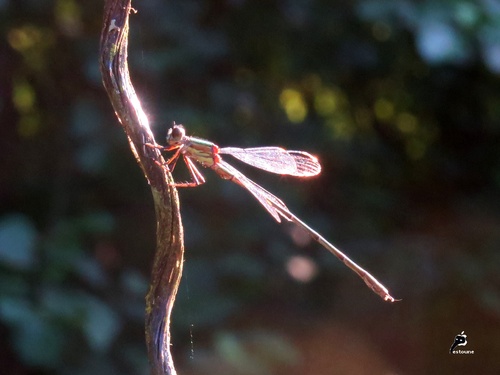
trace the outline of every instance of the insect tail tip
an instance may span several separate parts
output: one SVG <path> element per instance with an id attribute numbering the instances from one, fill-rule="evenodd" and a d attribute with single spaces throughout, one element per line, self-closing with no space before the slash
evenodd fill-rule
<path id="1" fill-rule="evenodd" d="M 391 296 L 387 294 L 383 297 L 384 301 L 387 301 L 392 303 L 394 302 L 398 302 L 403 300 L 401 299 L 396 299 Z"/>

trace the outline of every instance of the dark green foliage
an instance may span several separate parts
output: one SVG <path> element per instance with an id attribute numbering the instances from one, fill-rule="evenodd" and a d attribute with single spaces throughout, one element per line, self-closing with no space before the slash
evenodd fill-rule
<path id="1" fill-rule="evenodd" d="M 286 202 L 290 209 L 377 276 L 402 303 L 385 305 L 339 262 L 286 224 L 278 226 L 248 193 L 205 169 L 206 185 L 180 191 L 186 242 L 185 271 L 173 317 L 173 352 L 183 374 L 319 374 L 358 373 L 354 364 L 365 364 L 376 373 L 498 373 L 500 311 L 499 276 L 500 220 L 500 78 L 500 8 L 495 1 L 400 1 L 378 0 L 340 1 L 179 1 L 149 0 L 132 3 L 139 12 L 131 16 L 130 65 L 133 82 L 161 143 L 171 122 L 183 123 L 190 133 L 225 146 L 253 147 L 274 144 L 317 154 L 324 168 L 320 177 L 303 181 L 273 176 L 233 163 Z M 0 374 L 148 374 L 144 342 L 144 301 L 154 249 L 155 220 L 150 193 L 102 87 L 97 60 L 103 1 L 93 0 L 0 1 L 0 297 Z M 477 354 L 459 357 L 447 354 L 454 338 L 463 330 L 469 336 L 466 348 Z M 311 281 L 301 282 L 292 278 L 291 264 L 312 265 Z M 180 161 L 175 174 L 178 181 L 189 178 Z"/>

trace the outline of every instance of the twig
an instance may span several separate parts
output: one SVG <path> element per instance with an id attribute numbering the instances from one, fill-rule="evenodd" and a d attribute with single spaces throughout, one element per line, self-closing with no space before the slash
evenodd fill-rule
<path id="1" fill-rule="evenodd" d="M 104 85 L 116 114 L 128 138 L 131 149 L 151 187 L 157 219 L 157 245 L 150 288 L 146 300 L 146 339 L 149 359 L 152 366 L 151 375 L 175 375 L 176 373 L 170 351 L 170 316 L 182 273 L 183 259 L 183 234 L 177 192 L 168 182 L 172 182 L 170 174 L 161 167 L 163 160 L 158 150 L 143 146 L 147 143 L 156 144 L 148 121 L 130 80 L 127 61 L 127 54 L 129 23 L 129 15 L 132 10 L 130 0 L 105 0 L 104 21 L 100 44 L 100 67 Z"/>

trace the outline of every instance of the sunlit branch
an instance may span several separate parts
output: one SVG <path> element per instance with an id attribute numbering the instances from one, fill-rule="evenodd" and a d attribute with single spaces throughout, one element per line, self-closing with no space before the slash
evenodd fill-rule
<path id="1" fill-rule="evenodd" d="M 170 316 L 182 273 L 183 257 L 183 235 L 177 191 L 168 184 L 172 176 L 160 166 L 164 162 L 158 150 L 143 146 L 147 143 L 155 143 L 147 117 L 143 110 L 139 99 L 130 80 L 127 61 L 127 54 L 129 23 L 129 17 L 131 10 L 131 0 L 107 0 L 105 4 L 103 25 L 100 44 L 100 67 L 104 86 L 117 116 L 127 136 L 131 149 L 152 189 L 157 221 L 157 245 L 149 293 L 146 298 L 146 339 L 153 375 L 176 374 L 170 351 Z"/>

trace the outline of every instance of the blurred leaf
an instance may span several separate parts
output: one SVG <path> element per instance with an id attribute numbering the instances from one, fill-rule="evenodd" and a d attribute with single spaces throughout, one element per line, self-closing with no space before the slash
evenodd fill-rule
<path id="1" fill-rule="evenodd" d="M 79 274 L 89 282 L 95 285 L 106 282 L 101 265 L 85 254 L 84 245 L 87 239 L 97 236 L 109 234 L 113 229 L 115 225 L 114 219 L 108 212 L 103 211 L 99 212 L 92 212 L 72 219 L 66 218 L 62 219 L 54 227 L 49 236 L 46 240 L 44 246 L 47 263 L 44 269 L 44 273 L 47 278 L 54 281 L 62 279 L 70 274 Z"/>
<path id="2" fill-rule="evenodd" d="M 49 322 L 35 312 L 30 318 L 23 322 L 15 331 L 14 341 L 21 356 L 27 363 L 33 366 L 42 366 L 53 367 L 57 365 L 61 360 L 66 341 L 68 337 L 63 331 L 61 326 L 56 323 Z"/>
<path id="3" fill-rule="evenodd" d="M 83 329 L 90 347 L 94 350 L 99 351 L 107 351 L 116 337 L 121 327 L 121 319 L 107 304 L 95 298 L 88 296 L 85 300 L 85 311 Z"/>
<path id="4" fill-rule="evenodd" d="M 3 322 L 6 322 L 11 329 L 13 339 L 17 352 L 25 362 L 32 366 L 54 366 L 60 361 L 66 338 L 61 329 L 61 327 L 54 322 L 49 320 L 47 315 L 42 314 L 30 304 L 23 300 L 7 299 L 2 299 L 0 302 L 0 315 Z"/>
<path id="5" fill-rule="evenodd" d="M 95 287 L 99 286 L 102 287 L 106 284 L 107 278 L 102 266 L 96 259 L 85 255 L 80 256 L 76 256 L 73 261 L 74 269 L 79 276 L 90 284 Z"/>
<path id="6" fill-rule="evenodd" d="M 499 27 L 500 21 L 497 21 L 497 23 L 492 25 L 485 25 L 481 30 L 478 36 L 481 42 L 482 52 L 483 58 L 486 64 L 491 71 L 497 74 L 500 74 L 500 32 Z"/>
<path id="7" fill-rule="evenodd" d="M 277 366 L 287 365 L 292 366 L 297 363 L 299 356 L 297 350 L 282 337 L 271 332 L 259 331 L 254 331 L 246 333 L 221 332 L 216 336 L 215 343 L 218 352 L 221 357 L 235 368 L 237 373 L 246 374 L 272 374 Z"/>
<path id="8" fill-rule="evenodd" d="M 481 11 L 480 7 L 472 1 L 457 1 L 454 8 L 454 18 L 458 23 L 460 25 L 465 28 L 471 28 L 477 25 L 480 20 L 481 15 Z"/>
<path id="9" fill-rule="evenodd" d="M 37 232 L 33 224 L 28 218 L 21 214 L 5 216 L 0 222 L 0 262 L 13 267 L 21 269 L 30 269 L 35 263 L 35 245 Z"/>
<path id="10" fill-rule="evenodd" d="M 143 298 L 146 294 L 148 290 L 149 285 L 147 280 L 139 273 L 135 270 L 129 269 L 123 272 L 121 276 L 121 282 L 123 287 L 125 291 L 137 297 Z"/>
<path id="11" fill-rule="evenodd" d="M 420 53 L 425 60 L 432 64 L 437 63 L 444 63 L 451 62 L 457 64 L 468 62 L 471 58 L 471 50 L 461 34 L 452 26 L 443 20 L 435 19 L 427 19 L 421 21 L 419 31 L 417 34 L 417 46 Z"/>
<path id="12" fill-rule="evenodd" d="M 70 290 L 56 287 L 45 287 L 43 291 L 43 306 L 46 312 L 52 317 L 71 322 L 73 327 L 83 332 L 91 349 L 97 352 L 105 352 L 109 349 L 121 328 L 121 318 L 112 310 L 110 306 L 91 295 L 81 291 Z"/>
<path id="13" fill-rule="evenodd" d="M 266 331 L 257 331 L 250 334 L 247 340 L 258 357 L 263 358 L 268 362 L 274 365 L 281 364 L 296 365 L 300 356 L 300 355 L 296 348 L 291 345 L 288 340 L 284 337 L 275 333 Z"/>
<path id="14" fill-rule="evenodd" d="M 30 319 L 33 315 L 32 309 L 29 303 L 25 300 L 13 298 L 2 298 L 0 301 L 0 316 L 2 320 L 12 326 L 19 325 L 26 321 Z"/>
<path id="15" fill-rule="evenodd" d="M 83 321 L 86 308 L 86 299 L 88 296 L 80 291 L 69 288 L 45 285 L 42 290 L 41 301 L 41 305 L 46 313 L 62 321 L 69 321 L 78 329 L 80 329 Z"/>
<path id="16" fill-rule="evenodd" d="M 259 375 L 263 375 L 270 374 L 270 370 L 263 361 L 251 355 L 245 348 L 242 341 L 235 334 L 228 332 L 222 332 L 217 334 L 215 341 L 216 350 L 223 359 L 233 366 L 240 372 L 244 374 Z"/>
<path id="17" fill-rule="evenodd" d="M 17 347 L 18 351 L 26 362 L 33 366 L 40 366 L 55 367 L 61 360 L 62 353 L 64 349 L 67 337 L 62 328 L 57 325 L 48 323 L 41 317 L 37 315 L 33 315 L 14 331 L 14 341 Z"/>

